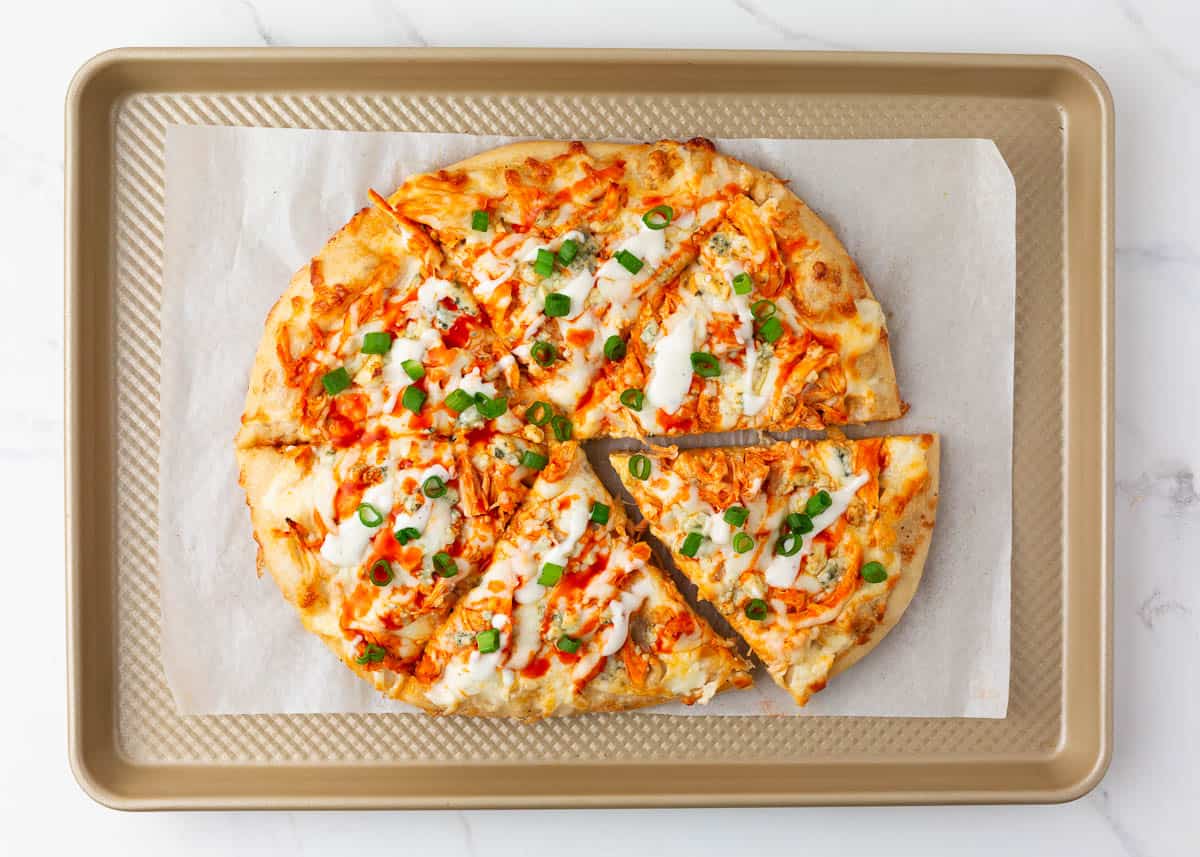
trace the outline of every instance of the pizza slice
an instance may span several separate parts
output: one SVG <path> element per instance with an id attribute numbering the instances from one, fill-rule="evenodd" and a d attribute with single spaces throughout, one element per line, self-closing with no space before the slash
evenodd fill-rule
<path id="1" fill-rule="evenodd" d="M 386 695 L 396 697 L 435 629 L 449 613 L 460 592 L 473 585 L 491 555 L 498 538 L 540 468 L 548 462 L 543 448 L 510 436 L 478 433 L 474 439 L 404 438 L 341 449 L 311 445 L 238 449 L 241 484 L 246 492 L 255 538 L 259 545 L 258 566 L 269 570 L 287 600 L 296 607 L 306 628 L 319 635 L 344 662 Z"/>
<path id="2" fill-rule="evenodd" d="M 695 258 L 671 283 L 647 297 L 629 333 L 626 356 L 597 383 L 593 402 L 605 434 L 630 436 L 679 434 L 744 429 L 782 431 L 800 427 L 811 429 L 899 417 L 902 413 L 883 312 L 854 263 L 831 230 L 779 181 L 765 175 L 756 196 L 741 193 L 729 199 L 723 219 L 708 233 Z"/>
<path id="3" fill-rule="evenodd" d="M 750 685 L 749 665 L 690 608 L 668 577 L 651 562 L 649 545 L 630 538 L 627 517 L 599 482 L 576 443 L 559 444 L 502 538 L 480 583 L 461 598 L 450 617 L 430 641 L 404 697 L 433 712 L 535 718 L 591 711 L 619 711 L 676 699 L 701 704 L 721 689 Z"/>
<path id="4" fill-rule="evenodd" d="M 667 545 L 682 572 L 697 585 L 700 597 L 712 602 L 764 662 L 773 678 L 802 705 L 835 674 L 861 659 L 897 623 L 916 591 L 931 538 L 938 498 L 938 437 L 931 435 L 863 439 L 795 440 L 764 447 L 653 450 L 650 454 L 614 454 L 610 459 L 655 534 Z"/>
<path id="5" fill-rule="evenodd" d="M 440 250 L 422 228 L 398 215 L 378 197 L 376 207 L 361 210 L 294 279 L 270 313 L 254 363 L 237 443 L 238 447 L 311 442 L 346 448 L 365 436 L 425 433 L 447 435 L 484 424 L 503 432 L 517 432 L 523 423 L 508 405 L 519 374 L 513 359 L 504 355 L 471 292 L 458 283 Z"/>

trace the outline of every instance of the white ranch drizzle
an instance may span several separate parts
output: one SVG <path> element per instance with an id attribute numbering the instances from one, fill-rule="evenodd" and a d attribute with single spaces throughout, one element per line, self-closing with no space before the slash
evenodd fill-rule
<path id="1" fill-rule="evenodd" d="M 791 556 L 776 555 L 765 571 L 765 579 L 769 585 L 779 588 L 794 588 L 801 561 L 810 552 L 813 539 L 839 519 L 845 512 L 858 490 L 869 481 L 870 475 L 867 471 L 854 475 L 842 488 L 830 493 L 832 503 L 824 512 L 812 518 L 813 530 L 802 537 L 801 549 Z"/>

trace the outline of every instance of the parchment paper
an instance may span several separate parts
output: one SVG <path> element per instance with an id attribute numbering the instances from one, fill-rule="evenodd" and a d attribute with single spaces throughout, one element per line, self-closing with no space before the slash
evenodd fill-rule
<path id="1" fill-rule="evenodd" d="M 255 548 L 231 448 L 251 364 L 266 314 L 291 277 L 365 201 L 368 186 L 387 194 L 404 178 L 510 141 L 510 137 L 175 126 L 168 128 L 160 459 L 159 554 L 163 663 L 176 703 L 183 714 L 407 711 L 353 676 L 301 623 L 269 578 L 254 575 Z M 754 690 L 721 694 L 706 707 L 664 706 L 652 710 L 666 714 L 766 714 L 1005 717 L 1009 672 L 1012 402 L 1015 268 L 1015 191 L 1010 171 L 989 140 L 718 140 L 718 148 L 785 178 L 840 236 L 885 308 L 901 393 L 912 409 L 903 419 L 848 432 L 853 435 L 935 431 L 942 435 L 941 502 L 923 581 L 903 620 L 867 658 L 835 680 L 802 711 L 759 668 Z"/>

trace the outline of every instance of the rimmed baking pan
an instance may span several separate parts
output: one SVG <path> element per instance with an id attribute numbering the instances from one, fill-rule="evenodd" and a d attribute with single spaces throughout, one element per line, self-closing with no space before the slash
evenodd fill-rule
<path id="1" fill-rule="evenodd" d="M 784 804 L 1055 801 L 1074 798 L 1098 783 L 1110 756 L 1111 662 L 1113 123 L 1109 90 L 1093 70 L 1073 59 L 1041 56 L 546 50 L 136 49 L 102 54 L 79 71 L 67 96 L 66 343 L 66 461 L 70 757 L 78 779 L 96 800 L 121 808 L 652 806 Z M 591 716 L 533 725 L 400 715 L 179 716 L 160 666 L 156 509 L 165 127 L 179 123 L 375 130 L 448 131 L 592 139 L 686 136 L 701 128 L 712 137 L 869 138 L 980 137 L 994 139 L 1014 175 L 1017 193 L 1017 265 L 1013 483 L 1012 658 L 1009 713 L 1005 719 Z"/>

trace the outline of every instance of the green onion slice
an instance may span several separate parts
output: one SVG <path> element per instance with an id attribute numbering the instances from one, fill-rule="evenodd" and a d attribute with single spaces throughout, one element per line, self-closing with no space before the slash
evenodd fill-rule
<path id="1" fill-rule="evenodd" d="M 393 342 L 392 334 L 388 332 L 371 332 L 364 335 L 361 351 L 366 354 L 373 354 L 380 355 L 385 354 L 391 349 Z"/>
<path id="2" fill-rule="evenodd" d="M 507 397 L 503 397 L 491 398 L 481 393 L 476 395 L 476 406 L 479 413 L 486 419 L 494 419 L 504 414 L 508 409 L 508 401 Z"/>
<path id="3" fill-rule="evenodd" d="M 721 373 L 720 364 L 715 356 L 706 352 L 693 352 L 690 357 L 692 367 L 694 372 L 702 377 L 718 377 Z"/>
<path id="4" fill-rule="evenodd" d="M 425 496 L 434 499 L 439 498 L 445 495 L 447 491 L 447 487 L 442 478 L 436 475 L 432 475 L 425 479 L 422 485 L 422 490 Z"/>
<path id="5" fill-rule="evenodd" d="M 766 601 L 762 599 L 752 599 L 746 603 L 744 610 L 745 615 L 750 619 L 756 621 L 762 621 L 768 616 L 768 606 Z"/>
<path id="6" fill-rule="evenodd" d="M 332 396 L 335 396 L 350 386 L 351 380 L 348 372 L 345 367 L 340 367 L 326 374 L 322 378 L 322 383 L 327 393 Z"/>
<path id="7" fill-rule="evenodd" d="M 554 345 L 545 341 L 539 340 L 533 343 L 530 353 L 534 361 L 540 366 L 544 368 L 553 364 L 557 358 L 557 350 Z"/>
<path id="8" fill-rule="evenodd" d="M 821 490 L 807 500 L 805 509 L 805 513 L 811 518 L 819 515 L 826 510 L 832 505 L 832 498 L 828 491 Z"/>
<path id="9" fill-rule="evenodd" d="M 732 506 L 725 511 L 722 517 L 725 522 L 735 527 L 740 527 L 748 520 L 749 512 L 745 507 L 739 506 Z"/>
<path id="10" fill-rule="evenodd" d="M 573 654 L 577 652 L 581 645 L 580 641 L 567 635 L 562 635 L 558 640 L 556 644 L 557 648 L 564 653 Z"/>
<path id="11" fill-rule="evenodd" d="M 546 456 L 531 450 L 526 450 L 522 455 L 520 462 L 521 465 L 530 469 L 539 471 L 545 467 L 548 463 L 548 459 Z"/>
<path id="12" fill-rule="evenodd" d="M 644 261 L 632 253 L 627 250 L 621 250 L 616 253 L 615 258 L 622 267 L 632 274 L 636 275 L 644 266 Z"/>
<path id="13" fill-rule="evenodd" d="M 771 317 L 759 324 L 757 331 L 759 338 L 768 343 L 773 343 L 779 339 L 783 333 L 783 328 L 778 318 Z"/>
<path id="14" fill-rule="evenodd" d="M 603 350 L 606 358 L 611 361 L 617 361 L 621 360 L 626 356 L 627 348 L 625 341 L 619 335 L 611 335 L 605 341 Z"/>
<path id="15" fill-rule="evenodd" d="M 444 578 L 454 577 L 459 571 L 457 564 L 453 558 L 445 551 L 436 552 L 433 558 L 434 564 L 440 576 Z"/>
<path id="16" fill-rule="evenodd" d="M 736 275 L 732 281 L 732 287 L 736 295 L 745 295 L 750 293 L 753 288 L 753 281 L 748 273 L 743 272 Z"/>
<path id="17" fill-rule="evenodd" d="M 356 663 L 363 665 L 382 662 L 387 655 L 387 651 L 381 646 L 374 644 L 368 644 L 365 649 L 363 654 L 355 658 Z"/>
<path id="18" fill-rule="evenodd" d="M 702 543 L 703 537 L 699 532 L 691 532 L 685 538 L 680 549 L 680 553 L 688 557 L 695 558 Z"/>
<path id="19" fill-rule="evenodd" d="M 669 206 L 664 204 L 656 206 L 644 214 L 642 220 L 647 227 L 652 230 L 662 230 L 671 223 L 674 217 L 674 210 Z"/>
<path id="20" fill-rule="evenodd" d="M 544 278 L 550 276 L 554 270 L 555 256 L 554 252 L 544 248 L 537 249 L 536 260 L 533 266 L 535 273 Z"/>
<path id="21" fill-rule="evenodd" d="M 765 299 L 761 299 L 751 304 L 751 311 L 755 319 L 761 321 L 774 316 L 777 310 L 776 304 L 772 301 Z"/>
<path id="22" fill-rule="evenodd" d="M 402 368 L 410 379 L 414 381 L 420 380 L 424 377 L 425 373 L 424 367 L 419 361 L 412 359 L 407 359 L 401 362 Z"/>
<path id="23" fill-rule="evenodd" d="M 564 572 L 564 566 L 554 563 L 545 563 L 542 568 L 537 580 L 540 585 L 549 587 L 555 585 L 561 578 Z"/>
<path id="24" fill-rule="evenodd" d="M 792 532 L 802 535 L 811 532 L 814 527 L 812 520 L 807 514 L 801 513 L 789 513 L 785 519 L 788 529 Z"/>
<path id="25" fill-rule="evenodd" d="M 650 460 L 645 456 L 640 454 L 636 454 L 629 459 L 628 468 L 631 475 L 641 480 L 645 480 L 649 478 L 652 468 Z"/>
<path id="26" fill-rule="evenodd" d="M 456 413 L 460 414 L 470 407 L 475 404 L 474 396 L 462 389 L 456 389 L 449 394 L 445 400 L 445 405 Z"/>
<path id="27" fill-rule="evenodd" d="M 421 534 L 419 530 L 413 527 L 404 527 L 394 532 L 395 538 L 402 546 L 413 540 L 420 538 Z"/>
<path id="28" fill-rule="evenodd" d="M 415 414 L 419 414 L 427 398 L 426 392 L 418 387 L 410 385 L 404 391 L 402 395 L 402 405 Z"/>
<path id="29" fill-rule="evenodd" d="M 776 553 L 780 555 L 789 557 L 794 555 L 800 551 L 803 545 L 803 537 L 795 533 L 787 533 L 779 538 L 776 543 L 775 548 Z"/>
<path id="30" fill-rule="evenodd" d="M 562 242 L 558 251 L 557 256 L 558 261 L 561 265 L 566 266 L 576 257 L 578 250 L 578 243 L 573 239 L 568 238 Z"/>
<path id="31" fill-rule="evenodd" d="M 733 536 L 732 545 L 735 551 L 740 554 L 748 552 L 754 548 L 755 542 L 751 536 L 744 532 L 738 532 Z"/>
<path id="32" fill-rule="evenodd" d="M 628 388 L 621 393 L 619 399 L 622 404 L 634 411 L 641 411 L 644 404 L 645 393 L 641 390 L 636 388 Z"/>
<path id="33" fill-rule="evenodd" d="M 500 633 L 498 629 L 491 628 L 477 633 L 475 638 L 478 651 L 483 654 L 494 652 L 500 648 Z"/>
<path id="34" fill-rule="evenodd" d="M 544 401 L 539 400 L 530 405 L 525 412 L 525 419 L 534 425 L 541 426 L 549 422 L 553 415 L 553 410 L 551 405 Z"/>
<path id="35" fill-rule="evenodd" d="M 888 578 L 888 574 L 884 566 L 876 560 L 863 565 L 860 571 L 860 574 L 863 580 L 869 583 L 875 584 L 884 582 Z"/>
<path id="36" fill-rule="evenodd" d="M 563 416 L 559 415 L 554 415 L 551 420 L 551 425 L 554 436 L 559 441 L 565 442 L 571 439 L 573 431 L 573 426 L 570 420 Z"/>
<path id="37" fill-rule="evenodd" d="M 390 563 L 385 559 L 381 558 L 372 565 L 369 576 L 372 583 L 378 587 L 386 586 L 391 583 L 394 578 Z"/>
<path id="38" fill-rule="evenodd" d="M 610 509 L 608 505 L 599 502 L 595 502 L 592 507 L 590 513 L 590 521 L 603 525 L 608 523 L 610 516 Z"/>
<path id="39" fill-rule="evenodd" d="M 571 307 L 571 299 L 568 295 L 557 292 L 552 292 L 545 297 L 544 312 L 547 317 L 565 317 L 570 313 Z"/>
<path id="40" fill-rule="evenodd" d="M 383 516 L 372 504 L 363 502 L 357 507 L 357 515 L 361 523 L 368 528 L 372 528 L 379 527 L 383 522 Z"/>
<path id="41" fill-rule="evenodd" d="M 471 221 L 472 229 L 475 231 L 486 232 L 489 227 L 489 216 L 487 212 L 482 210 L 476 210 L 472 212 Z"/>

